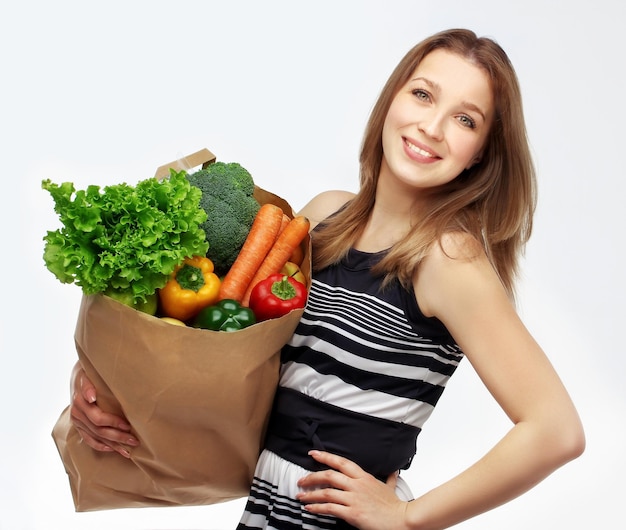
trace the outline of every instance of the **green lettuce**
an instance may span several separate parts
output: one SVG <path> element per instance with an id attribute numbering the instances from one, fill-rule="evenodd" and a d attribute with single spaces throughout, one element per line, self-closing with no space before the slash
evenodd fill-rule
<path id="1" fill-rule="evenodd" d="M 190 184 L 184 171 L 179 172 L 171 171 L 170 178 L 161 180 L 152 178 L 140 181 L 135 187 L 123 183 L 103 187 L 92 185 L 83 190 L 76 190 L 73 183 L 67 182 L 58 185 L 48 180 L 42 181 L 42 187 L 52 195 L 62 228 L 46 233 L 43 257 L 48 269 L 63 283 L 73 283 L 81 287 L 85 294 L 95 294 L 113 290 L 132 294 L 134 302 L 143 302 L 159 288 L 163 287 L 176 266 L 187 257 L 206 254 L 209 246 L 205 233 L 199 226 L 208 216 L 200 206 L 201 191 Z"/>

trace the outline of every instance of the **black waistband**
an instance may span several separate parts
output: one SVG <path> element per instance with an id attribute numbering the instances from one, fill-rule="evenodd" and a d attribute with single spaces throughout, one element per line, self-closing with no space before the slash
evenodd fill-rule
<path id="1" fill-rule="evenodd" d="M 414 426 L 364 415 L 316 400 L 291 389 L 279 387 L 276 396 L 266 438 L 265 447 L 285 459 L 312 471 L 326 469 L 307 454 L 310 449 L 324 450 L 347 458 L 355 462 L 369 473 L 384 481 L 395 471 L 408 468 L 415 453 L 416 441 L 420 429 Z"/>

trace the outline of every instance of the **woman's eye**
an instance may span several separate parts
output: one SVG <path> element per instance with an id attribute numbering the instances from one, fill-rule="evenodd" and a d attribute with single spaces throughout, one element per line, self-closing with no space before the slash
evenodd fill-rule
<path id="1" fill-rule="evenodd" d="M 422 89 L 415 89 L 414 91 L 413 89 L 413 94 L 419 99 L 423 101 L 429 101 L 430 98 L 428 92 Z"/>
<path id="2" fill-rule="evenodd" d="M 473 129 L 476 127 L 476 123 L 471 117 L 464 115 L 463 115 L 459 117 L 459 122 L 460 120 L 461 124 L 469 128 Z"/>

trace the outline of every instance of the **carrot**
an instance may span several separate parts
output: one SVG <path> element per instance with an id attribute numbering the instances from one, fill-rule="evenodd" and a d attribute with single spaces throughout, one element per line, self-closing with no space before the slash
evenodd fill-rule
<path id="1" fill-rule="evenodd" d="M 237 257 L 225 276 L 220 286 L 219 296 L 220 300 L 228 298 L 241 301 L 251 280 L 275 242 L 283 219 L 283 211 L 280 207 L 266 202 L 259 210 L 254 220 L 247 237 Z"/>
<path id="2" fill-rule="evenodd" d="M 294 263 L 299 266 L 303 264 L 302 263 L 304 259 L 304 251 L 302 247 L 302 245 L 298 245 L 294 250 L 291 256 L 288 261 Z"/>
<path id="3" fill-rule="evenodd" d="M 288 260 L 296 248 L 304 239 L 309 232 L 310 224 L 308 218 L 301 216 L 295 216 L 279 235 L 275 242 L 250 282 L 241 301 L 242 305 L 247 306 L 249 302 L 250 294 L 253 288 L 258 282 L 263 280 L 272 274 L 279 272 Z"/>
<path id="4" fill-rule="evenodd" d="M 282 222 L 278 233 L 280 234 L 284 230 L 291 220 L 291 219 L 287 214 L 283 214 Z"/>

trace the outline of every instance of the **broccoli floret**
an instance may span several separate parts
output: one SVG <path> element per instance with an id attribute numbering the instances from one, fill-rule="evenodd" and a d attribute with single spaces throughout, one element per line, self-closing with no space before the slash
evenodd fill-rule
<path id="1" fill-rule="evenodd" d="M 217 185 L 222 184 L 229 190 L 233 187 L 248 196 L 252 196 L 254 189 L 254 182 L 250 173 L 238 163 L 231 163 L 217 162 L 209 165 L 206 169 L 201 170 L 193 174 L 200 176 L 207 175 Z"/>
<path id="2" fill-rule="evenodd" d="M 206 255 L 213 261 L 217 275 L 224 275 L 232 265 L 245 241 L 260 206 L 253 196 L 254 188 L 254 181 L 249 172 L 238 163 L 216 162 L 188 176 L 189 182 L 202 191 L 200 205 L 206 212 L 209 219 L 199 226 L 205 231 L 206 238 L 209 243 L 209 249 Z"/>

